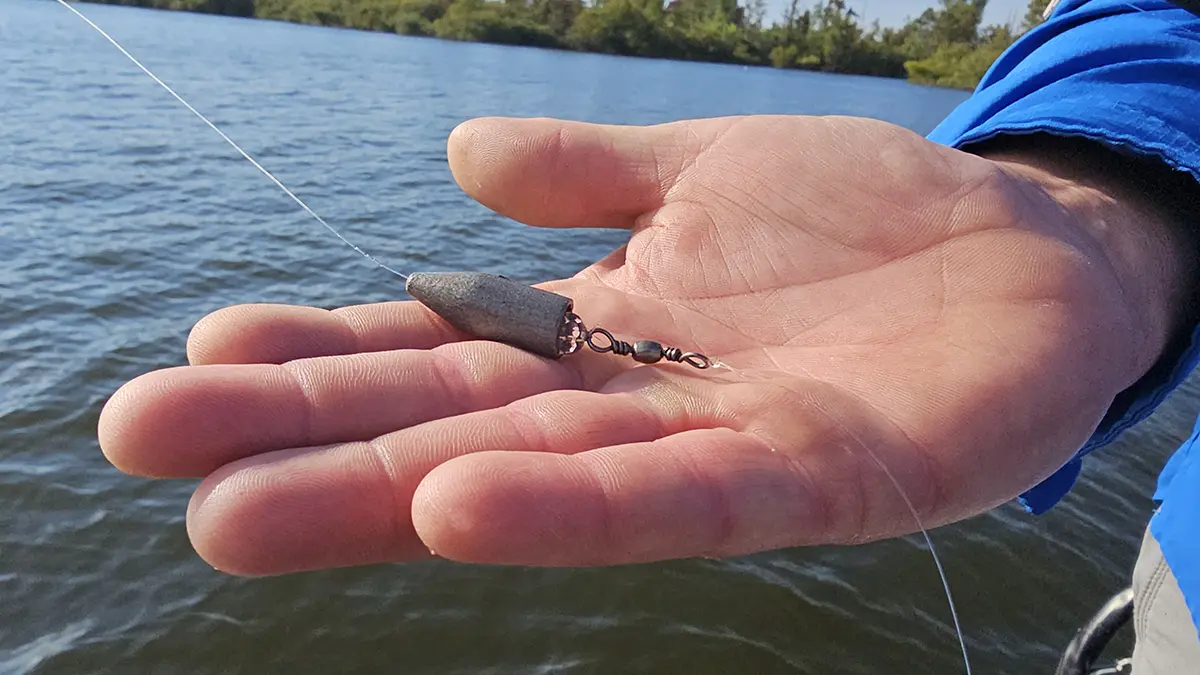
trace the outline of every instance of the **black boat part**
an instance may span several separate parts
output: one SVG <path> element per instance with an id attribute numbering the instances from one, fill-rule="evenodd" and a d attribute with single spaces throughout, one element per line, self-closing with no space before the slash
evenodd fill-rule
<path id="1" fill-rule="evenodd" d="M 1115 665 L 1102 668 L 1095 667 L 1096 661 L 1118 631 L 1128 622 L 1132 615 L 1134 594 L 1132 587 L 1128 587 L 1110 598 L 1076 634 L 1064 651 L 1054 675 L 1102 675 L 1128 672 L 1128 661 L 1124 660 Z"/>

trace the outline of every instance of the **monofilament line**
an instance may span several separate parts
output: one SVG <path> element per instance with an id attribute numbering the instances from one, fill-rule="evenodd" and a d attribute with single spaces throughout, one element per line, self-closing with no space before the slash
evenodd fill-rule
<path id="1" fill-rule="evenodd" d="M 863 450 L 885 475 L 901 497 L 925 541 L 932 557 L 948 604 L 955 632 L 960 648 L 966 675 L 972 675 L 971 667 L 964 633 L 962 629 L 957 610 L 951 591 L 949 581 L 931 537 L 911 499 L 887 466 L 868 444 L 863 443 L 853 446 Z M 715 359 L 712 364 L 713 369 L 725 370 L 745 378 L 747 373 Z M 846 448 L 848 453 L 853 454 L 850 448 Z"/>
<path id="2" fill-rule="evenodd" d="M 264 175 L 268 178 L 305 211 L 345 244 L 377 266 L 407 281 L 408 276 L 388 266 L 351 242 L 311 208 L 216 125 L 196 109 L 144 65 L 103 29 L 64 0 L 57 0 L 58 3 L 76 15 L 101 35 L 142 71 L 214 131 Z"/>
<path id="3" fill-rule="evenodd" d="M 906 504 L 929 548 L 939 575 L 948 603 L 956 634 L 961 650 L 966 675 L 971 675 L 971 668 L 964 636 L 950 588 L 949 582 L 928 530 L 923 524 L 918 512 L 899 482 L 876 454 L 865 443 L 860 445 L 885 474 Z"/>

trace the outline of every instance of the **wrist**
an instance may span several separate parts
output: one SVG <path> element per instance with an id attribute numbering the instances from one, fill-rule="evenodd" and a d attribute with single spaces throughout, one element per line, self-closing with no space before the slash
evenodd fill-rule
<path id="1" fill-rule="evenodd" d="M 1068 226 L 1092 245 L 1098 263 L 1109 266 L 1122 292 L 1112 302 L 1121 304 L 1133 330 L 1129 347 L 1135 379 L 1145 374 L 1176 344 L 1190 335 L 1196 320 L 1198 238 L 1194 220 L 1195 204 L 1200 203 L 1200 185 L 1189 175 L 1171 170 L 1160 163 L 1121 156 L 1092 141 L 1042 135 L 1007 139 L 973 151 L 999 164 L 1003 170 L 1030 183 L 1039 192 L 1046 194 L 1063 209 Z"/>

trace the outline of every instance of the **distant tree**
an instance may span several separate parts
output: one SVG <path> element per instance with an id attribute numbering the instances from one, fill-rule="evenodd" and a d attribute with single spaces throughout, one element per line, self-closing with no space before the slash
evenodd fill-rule
<path id="1" fill-rule="evenodd" d="M 1027 31 L 1041 24 L 1044 20 L 1043 16 L 1045 11 L 1049 4 L 1050 0 L 1031 0 L 1028 7 L 1022 26 L 1023 30 Z"/>
<path id="2" fill-rule="evenodd" d="M 981 25 L 987 0 L 939 0 L 900 28 L 864 27 L 846 0 L 789 0 L 781 21 L 764 26 L 767 0 L 94 0 L 107 3 L 259 17 L 289 21 L 439 37 L 443 39 L 529 45 L 635 56 L 714 61 L 897 77 L 940 86 L 971 88 L 1015 38 L 1009 28 Z M 1049 0 L 1031 0 L 1021 31 L 1038 24 Z"/>
<path id="3" fill-rule="evenodd" d="M 745 26 L 752 28 L 761 29 L 767 13 L 767 4 L 766 0 L 747 0 L 745 7 Z"/>
<path id="4" fill-rule="evenodd" d="M 565 37 L 578 16 L 585 9 L 582 0 L 532 0 L 529 7 L 531 18 L 535 21 L 548 27 L 550 31 L 561 39 Z"/>
<path id="5" fill-rule="evenodd" d="M 445 14 L 453 0 L 398 0 L 391 22 L 390 29 L 398 33 L 407 35 L 430 36 L 435 36 L 433 24 Z M 389 29 L 385 24 L 384 29 Z"/>
<path id="6" fill-rule="evenodd" d="M 918 83 L 965 89 L 974 87 L 995 61 L 1015 41 L 1011 30 L 1006 27 L 996 26 L 987 29 L 980 45 L 974 47 L 961 43 L 943 45 L 928 59 L 906 62 L 905 67 L 911 80 Z"/>
<path id="7" fill-rule="evenodd" d="M 663 28 L 664 8 L 658 2 L 643 0 L 597 0 L 597 4 L 581 12 L 567 35 L 568 44 L 581 50 L 624 55 L 641 55 L 655 57 L 665 57 L 673 54 L 671 41 Z"/>
<path id="8" fill-rule="evenodd" d="M 961 44 L 977 44 L 982 17 L 987 5 L 987 0 L 940 0 L 941 10 L 937 12 L 933 27 L 934 39 L 938 45 Z"/>
<path id="9" fill-rule="evenodd" d="M 551 47 L 558 46 L 559 40 L 548 27 L 534 22 L 524 6 L 517 3 L 496 2 L 489 0 L 454 0 L 443 15 L 433 22 L 434 33 L 437 37 L 454 40 Z"/>

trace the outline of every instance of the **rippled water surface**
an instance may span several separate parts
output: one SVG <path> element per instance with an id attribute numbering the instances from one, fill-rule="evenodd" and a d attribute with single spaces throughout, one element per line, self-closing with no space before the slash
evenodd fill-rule
<path id="1" fill-rule="evenodd" d="M 121 383 L 150 369 L 183 363 L 187 330 L 204 313 L 232 303 L 265 301 L 335 306 L 402 297 L 400 284 L 341 246 L 236 154 L 66 10 L 46 0 L 0 0 L 0 435 L 0 672 L 7 673 L 590 673 L 958 673 L 962 668 L 929 552 L 914 538 L 859 547 L 780 551 L 728 561 L 692 561 L 614 569 L 548 571 L 425 563 L 242 581 L 214 572 L 193 554 L 183 527 L 191 481 L 153 482 L 122 476 L 103 461 L 94 431 L 101 404 Z M 738 113 L 837 113 L 878 117 L 927 133 L 964 95 L 882 80 L 502 48 L 214 17 L 84 5 L 91 15 L 365 248 L 399 269 L 481 269 L 530 280 L 569 275 L 622 242 L 619 231 L 534 231 L 499 218 L 463 196 L 448 173 L 443 142 L 454 124 L 477 115 L 542 115 L 620 123 L 645 123 Z M 1150 486 L 1163 460 L 1190 427 L 1198 397 L 1192 384 L 1146 425 L 1089 465 L 1082 484 L 1058 510 L 1035 521 L 1011 507 L 937 532 L 979 673 L 1047 673 L 1078 624 L 1127 578 L 1148 511 Z"/>

